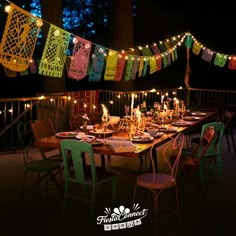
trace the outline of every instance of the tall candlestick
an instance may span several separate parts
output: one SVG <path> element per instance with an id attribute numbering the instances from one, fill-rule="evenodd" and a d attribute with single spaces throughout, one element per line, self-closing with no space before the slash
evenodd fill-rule
<path id="1" fill-rule="evenodd" d="M 161 105 L 163 103 L 164 99 L 164 95 L 161 95 Z"/>
<path id="2" fill-rule="evenodd" d="M 135 108 L 134 107 L 134 94 L 132 92 L 131 97 L 131 109 Z"/>

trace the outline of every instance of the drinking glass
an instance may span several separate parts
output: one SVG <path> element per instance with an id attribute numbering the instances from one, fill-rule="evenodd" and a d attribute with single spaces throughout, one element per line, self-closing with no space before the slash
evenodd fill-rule
<path id="1" fill-rule="evenodd" d="M 185 111 L 185 106 L 184 101 L 180 101 L 180 104 L 179 111 L 182 119 L 184 117 Z"/>
<path id="2" fill-rule="evenodd" d="M 143 133 L 144 133 L 146 126 L 146 118 L 144 117 L 142 117 L 140 121 L 139 128 L 139 130 Z"/>
<path id="3" fill-rule="evenodd" d="M 133 140 L 133 138 L 135 135 L 136 128 L 134 124 L 131 124 L 129 128 L 129 132 L 128 130 L 129 134 L 129 139 L 132 140 Z"/>
<path id="4" fill-rule="evenodd" d="M 124 106 L 125 108 L 125 116 L 128 116 L 129 115 L 130 107 L 131 106 Z"/>

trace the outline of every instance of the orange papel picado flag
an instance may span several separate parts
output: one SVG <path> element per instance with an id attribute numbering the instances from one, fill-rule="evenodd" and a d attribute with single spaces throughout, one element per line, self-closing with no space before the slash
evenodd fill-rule
<path id="1" fill-rule="evenodd" d="M 0 63 L 5 67 L 11 70 L 16 72 L 25 71 L 29 66 L 32 60 L 32 57 L 37 39 L 40 28 L 42 25 L 42 20 L 34 16 L 28 12 L 20 8 L 13 4 L 10 4 L 6 9 L 8 15 L 0 47 L 1 56 L 0 57 Z"/>

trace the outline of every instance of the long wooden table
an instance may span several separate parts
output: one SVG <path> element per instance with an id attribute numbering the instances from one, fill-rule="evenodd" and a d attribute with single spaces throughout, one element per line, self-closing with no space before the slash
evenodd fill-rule
<path id="1" fill-rule="evenodd" d="M 187 121 L 192 123 L 188 126 L 178 127 L 178 131 L 174 133 L 167 133 L 163 135 L 163 136 L 159 138 L 155 138 L 153 142 L 147 143 L 135 143 L 137 149 L 133 152 L 129 152 L 117 153 L 112 150 L 108 145 L 103 145 L 95 146 L 93 147 L 94 153 L 99 154 L 103 157 L 102 160 L 102 165 L 106 166 L 105 165 L 104 155 L 108 155 L 112 156 L 113 155 L 126 157 L 133 158 L 139 158 L 146 154 L 150 152 L 150 151 L 154 144 L 154 146 L 152 154 L 154 161 L 155 166 L 155 170 L 158 171 L 157 155 L 156 150 L 157 147 L 167 142 L 174 136 L 178 133 L 181 132 L 185 133 L 190 131 L 195 128 L 209 122 L 213 121 L 216 116 L 216 112 L 203 112 L 207 114 L 205 116 L 201 116 L 199 120 L 193 121 Z M 60 143 L 62 139 L 55 136 L 50 136 L 34 142 L 35 145 L 39 147 L 60 148 Z M 114 134 L 114 136 L 123 136 L 128 134 L 121 133 L 117 133 L 119 134 Z"/>

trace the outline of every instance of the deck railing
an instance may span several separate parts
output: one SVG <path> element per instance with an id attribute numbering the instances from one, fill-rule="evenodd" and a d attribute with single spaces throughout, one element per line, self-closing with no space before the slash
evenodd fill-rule
<path id="1" fill-rule="evenodd" d="M 125 115 L 124 106 L 130 105 L 132 93 L 135 94 L 134 107 L 141 105 L 145 100 L 148 110 L 152 107 L 154 102 L 160 102 L 163 94 L 170 98 L 177 97 L 177 98 L 185 101 L 186 107 L 193 110 L 206 109 L 220 109 L 223 107 L 227 107 L 233 110 L 236 105 L 236 91 L 218 90 L 196 89 L 191 88 L 187 89 L 176 88 L 176 89 L 141 91 L 119 92 L 121 91 L 108 91 L 100 90 L 95 93 L 99 95 L 95 105 L 93 98 L 87 98 L 85 101 L 81 96 L 79 99 L 61 94 L 48 94 L 45 97 L 41 96 L 26 98 L 4 98 L 0 99 L 0 151 L 4 150 L 13 149 L 19 146 L 19 141 L 17 137 L 17 127 L 20 122 L 26 122 L 30 120 L 49 118 L 52 120 L 56 131 L 68 130 L 69 128 L 71 118 L 75 113 L 75 111 L 81 113 L 86 112 L 86 113 L 102 109 L 102 104 L 106 106 L 110 114 L 121 116 Z M 84 109 L 88 106 L 88 110 Z"/>

